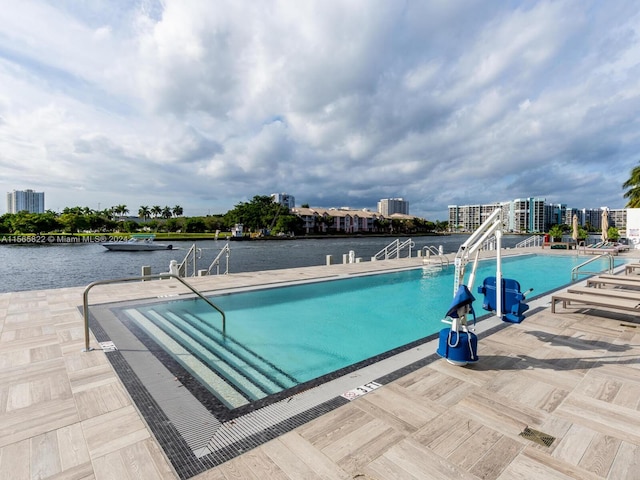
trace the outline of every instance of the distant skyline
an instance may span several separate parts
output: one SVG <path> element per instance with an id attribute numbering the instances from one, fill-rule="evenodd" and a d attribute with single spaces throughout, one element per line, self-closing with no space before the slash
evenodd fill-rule
<path id="1" fill-rule="evenodd" d="M 295 196 L 297 205 L 375 209 L 379 199 L 402 197 L 411 203 L 411 214 L 433 220 L 446 220 L 449 205 L 481 204 L 532 196 L 578 208 L 625 207 L 622 185 L 640 160 L 640 10 L 634 0 L 581 0 L 488 2 L 477 0 L 430 2 L 391 0 L 310 0 L 306 1 L 186 0 L 23 0 L 2 11 L 0 30 L 0 191 L 31 190 L 46 192 L 46 208 L 57 211 L 77 205 L 100 210 L 123 203 L 136 212 L 141 205 L 181 205 L 186 216 L 223 213 L 256 195 L 285 192 Z"/>

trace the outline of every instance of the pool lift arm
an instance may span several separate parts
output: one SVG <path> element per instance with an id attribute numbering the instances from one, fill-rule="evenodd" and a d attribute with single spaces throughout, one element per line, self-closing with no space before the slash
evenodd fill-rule
<path id="1" fill-rule="evenodd" d="M 484 243 L 493 235 L 496 237 L 496 285 L 500 285 L 502 277 L 501 264 L 501 244 L 503 224 L 502 219 L 502 209 L 498 208 L 491 213 L 491 214 L 482 224 L 459 248 L 454 261 L 455 268 L 454 281 L 454 296 L 460 285 L 464 284 L 465 268 L 471 256 L 475 253 L 472 269 L 467 286 L 470 291 L 472 290 L 476 272 L 480 250 Z M 500 288 L 496 288 L 496 314 L 500 319 L 503 315 L 502 308 L 502 293 Z M 466 319 L 462 318 L 462 323 L 466 325 Z"/>

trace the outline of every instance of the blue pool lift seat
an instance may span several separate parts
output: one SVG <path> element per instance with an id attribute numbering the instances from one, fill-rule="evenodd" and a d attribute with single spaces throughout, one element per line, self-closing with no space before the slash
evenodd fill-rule
<path id="1" fill-rule="evenodd" d="M 453 318 L 460 318 L 464 315 L 469 314 L 473 315 L 474 325 L 476 321 L 476 316 L 473 307 L 473 302 L 475 299 L 466 285 L 460 285 L 445 316 Z"/>
<path id="2" fill-rule="evenodd" d="M 524 319 L 524 313 L 530 308 L 524 301 L 526 296 L 532 289 L 524 293 L 521 292 L 521 288 L 518 281 L 512 279 L 502 278 L 502 304 L 503 320 L 512 323 L 521 323 Z M 482 286 L 478 287 L 478 293 L 484 294 L 483 309 L 489 311 L 496 311 L 496 295 L 497 291 L 496 282 L 496 277 L 488 277 L 484 279 Z"/>
<path id="3" fill-rule="evenodd" d="M 450 328 L 441 329 L 439 336 L 439 346 L 436 352 L 438 355 L 444 358 L 450 363 L 461 366 L 478 361 L 477 348 L 477 336 L 467 328 L 466 316 L 471 313 L 475 325 L 476 317 L 473 307 L 473 302 L 475 299 L 466 285 L 460 285 L 448 310 L 446 316 L 452 319 Z"/>

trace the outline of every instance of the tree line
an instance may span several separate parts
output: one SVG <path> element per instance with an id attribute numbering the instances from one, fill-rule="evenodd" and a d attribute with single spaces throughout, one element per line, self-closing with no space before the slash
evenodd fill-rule
<path id="1" fill-rule="evenodd" d="M 129 212 L 127 205 L 117 205 L 103 210 L 94 210 L 88 207 L 66 207 L 60 213 L 49 210 L 43 213 L 32 213 L 24 210 L 14 214 L 8 213 L 0 216 L 0 233 L 13 234 L 59 232 L 69 233 L 88 232 L 106 233 L 111 232 L 134 232 L 146 229 L 158 228 L 162 224 L 170 220 L 177 220 L 183 213 L 182 207 L 178 205 L 173 207 L 147 206 L 141 206 L 137 214 L 143 222 L 138 222 L 125 218 Z"/>
<path id="2" fill-rule="evenodd" d="M 288 207 L 275 203 L 271 197 L 257 195 L 251 201 L 238 203 L 234 208 L 225 213 L 205 216 L 183 217 L 183 207 L 139 206 L 137 219 L 126 218 L 130 209 L 125 205 L 117 205 L 107 209 L 98 211 L 85 207 L 68 207 L 59 213 L 48 210 L 44 213 L 30 213 L 26 211 L 0 216 L 0 234 L 18 234 L 59 232 L 68 233 L 88 232 L 99 233 L 121 232 L 132 233 L 143 231 L 159 232 L 212 233 L 218 231 L 229 231 L 235 224 L 243 224 L 245 231 L 262 235 L 292 234 L 297 235 L 305 234 L 304 223 L 302 218 L 292 213 Z M 380 219 L 374 221 L 374 228 L 381 233 L 405 234 L 439 232 L 446 231 L 448 222 L 433 222 L 418 218 L 408 220 Z M 325 229 L 330 231 L 333 224 L 333 217 L 319 218 L 318 224 L 324 224 Z M 321 233 L 320 230 L 311 233 Z"/>

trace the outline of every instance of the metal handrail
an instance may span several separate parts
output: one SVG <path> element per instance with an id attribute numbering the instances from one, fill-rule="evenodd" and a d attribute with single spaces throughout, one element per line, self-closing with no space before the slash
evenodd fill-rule
<path id="1" fill-rule="evenodd" d="M 86 287 L 83 293 L 83 309 L 84 323 L 85 349 L 82 351 L 90 351 L 89 342 L 89 311 L 88 296 L 89 292 L 94 286 L 101 285 L 134 281 L 143 281 L 157 279 L 173 278 L 179 281 L 190 290 L 216 310 L 222 315 L 222 330 L 224 335 L 226 332 L 226 317 L 224 311 L 217 306 L 204 296 L 196 289 L 178 276 L 168 273 L 161 273 L 161 274 L 115 279 L 97 281 L 93 282 Z"/>
<path id="2" fill-rule="evenodd" d="M 497 244 L 496 239 L 495 237 L 491 237 L 487 239 L 482 243 L 481 251 L 492 251 L 496 250 L 496 246 Z"/>
<path id="3" fill-rule="evenodd" d="M 230 250 L 229 243 L 228 241 L 218 254 L 209 267 L 206 274 L 210 275 L 212 269 L 215 265 L 217 267 L 216 274 L 219 274 L 220 259 L 226 251 L 226 269 L 224 273 L 226 275 L 229 271 L 229 262 Z"/>
<path id="4" fill-rule="evenodd" d="M 201 257 L 202 250 L 196 247 L 196 243 L 193 243 L 183 260 L 178 266 L 178 272 L 181 277 L 188 277 L 189 275 L 188 269 L 191 262 L 193 268 L 191 276 L 196 276 L 197 266 L 196 260 Z M 192 261 L 190 262 L 190 257 L 192 257 Z"/>
<path id="5" fill-rule="evenodd" d="M 434 255 L 436 258 L 440 259 L 441 267 L 447 266 L 447 268 L 450 264 L 448 257 L 440 252 L 440 250 L 433 246 L 425 245 L 422 249 L 422 251 L 429 254 L 428 256 L 423 254 L 423 258 L 431 258 L 430 255 Z"/>
<path id="6" fill-rule="evenodd" d="M 395 258 L 400 258 L 400 253 L 403 249 L 408 247 L 408 256 L 411 257 L 412 253 L 412 248 L 415 247 L 415 243 L 410 238 L 401 244 L 399 239 L 396 239 L 388 245 L 383 249 L 378 252 L 373 258 L 378 260 L 383 258 L 379 258 L 382 254 L 385 260 L 389 259 L 395 256 Z"/>
<path id="7" fill-rule="evenodd" d="M 528 239 L 523 240 L 515 245 L 515 248 L 519 248 L 534 247 L 541 246 L 543 243 L 543 237 L 540 235 L 533 235 L 527 238 Z"/>
<path id="8" fill-rule="evenodd" d="M 577 266 L 573 267 L 571 273 L 572 282 L 577 279 L 578 274 L 583 274 L 594 275 L 602 272 L 595 272 L 587 271 L 579 272 L 578 270 L 582 267 L 590 263 L 603 258 L 604 257 L 608 257 L 609 261 L 609 267 L 608 272 L 613 274 L 614 264 L 614 256 L 610 253 L 606 252 L 602 254 L 595 257 L 593 257 Z"/>

